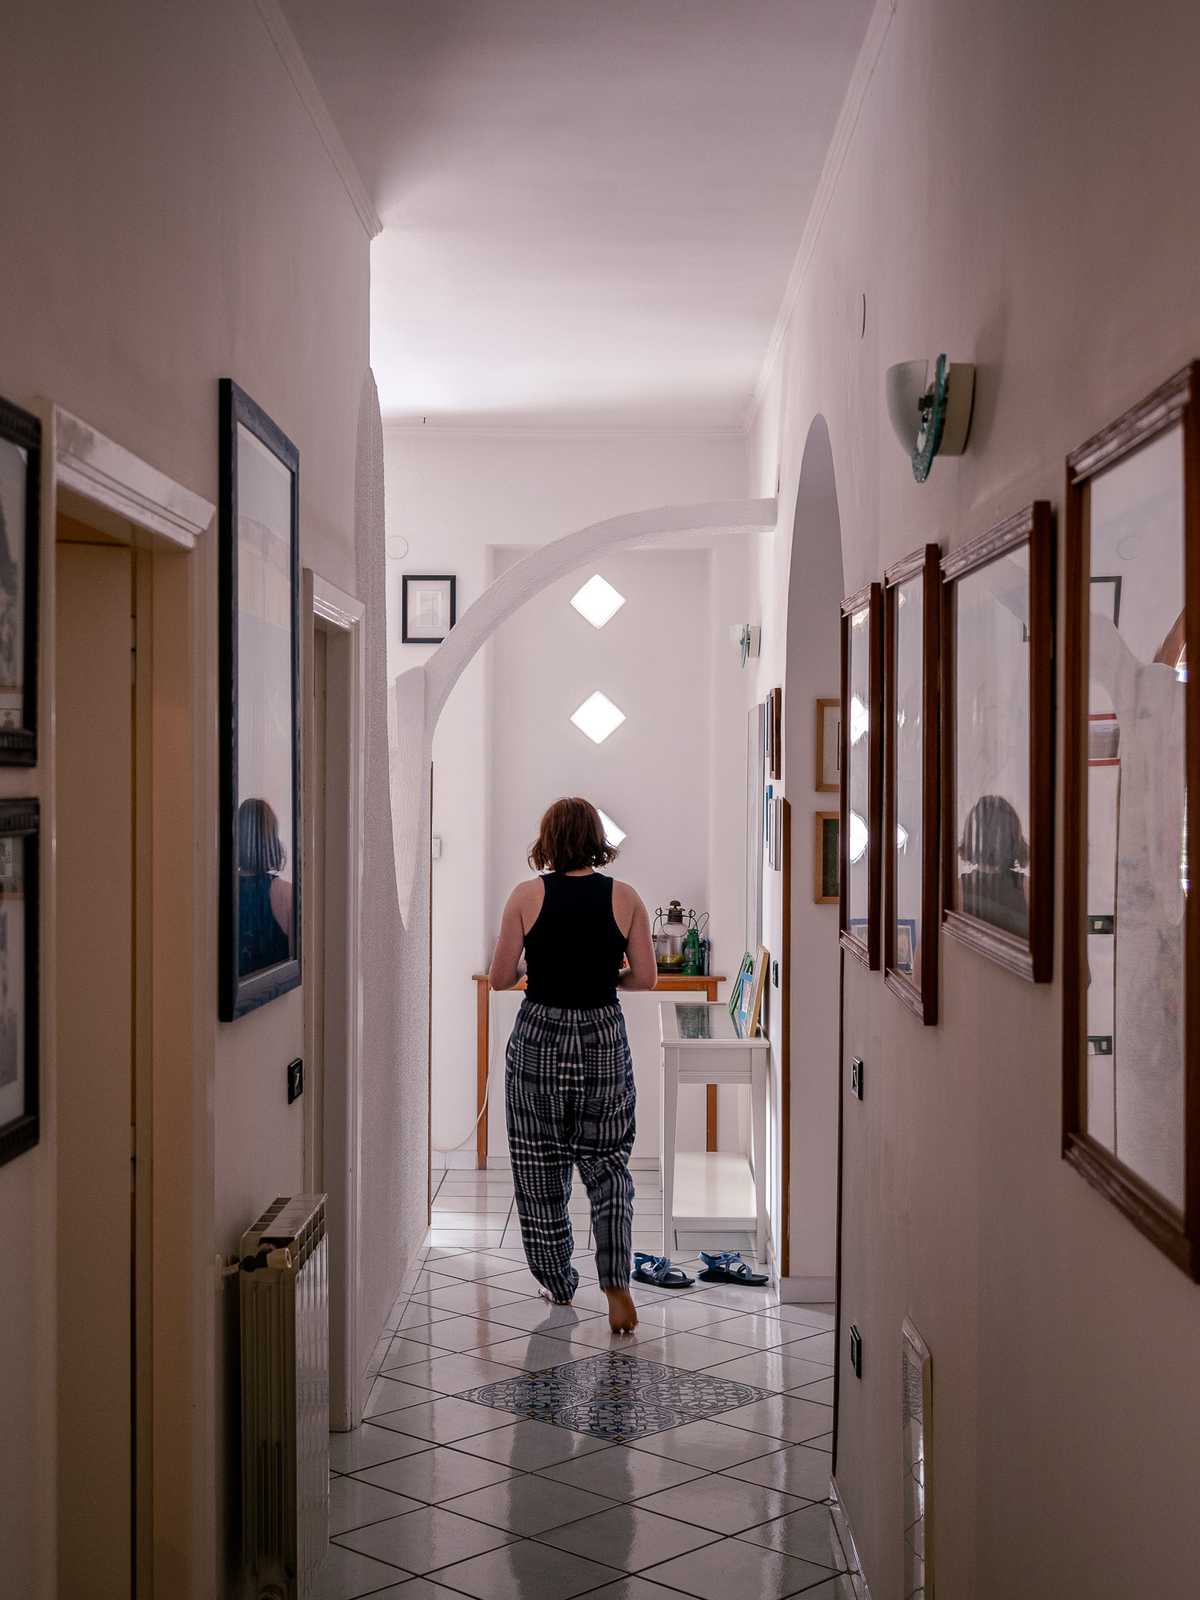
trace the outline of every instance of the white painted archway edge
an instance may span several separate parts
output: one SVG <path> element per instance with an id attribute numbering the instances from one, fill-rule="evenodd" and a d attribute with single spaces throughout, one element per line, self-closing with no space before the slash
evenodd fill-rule
<path id="1" fill-rule="evenodd" d="M 445 702 L 462 673 L 497 627 L 530 599 L 554 581 L 611 549 L 668 534 L 774 529 L 777 521 L 777 499 L 764 498 L 669 506 L 622 515 L 587 526 L 539 548 L 507 570 L 464 613 L 446 640 L 423 665 L 401 673 L 393 680 L 389 701 L 389 745 L 393 835 L 399 904 L 404 924 L 409 926 L 412 894 L 421 849 L 434 731 Z"/>

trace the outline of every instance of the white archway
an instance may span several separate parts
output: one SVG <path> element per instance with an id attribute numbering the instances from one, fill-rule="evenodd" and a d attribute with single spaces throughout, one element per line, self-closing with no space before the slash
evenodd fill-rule
<path id="1" fill-rule="evenodd" d="M 392 820 L 399 905 L 406 927 L 410 923 L 412 895 L 423 838 L 434 730 L 447 698 L 466 667 L 499 625 L 546 586 L 604 551 L 668 534 L 774 529 L 778 512 L 775 498 L 667 506 L 605 519 L 549 543 L 511 567 L 466 610 L 446 640 L 423 665 L 404 672 L 392 682 L 389 708 Z"/>

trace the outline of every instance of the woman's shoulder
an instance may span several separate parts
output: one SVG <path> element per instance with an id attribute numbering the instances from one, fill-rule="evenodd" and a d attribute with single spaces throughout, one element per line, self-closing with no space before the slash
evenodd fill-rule
<path id="1" fill-rule="evenodd" d="M 617 901 L 632 905 L 640 902 L 640 897 L 634 887 L 625 881 L 613 878 L 612 880 L 614 901 Z"/>

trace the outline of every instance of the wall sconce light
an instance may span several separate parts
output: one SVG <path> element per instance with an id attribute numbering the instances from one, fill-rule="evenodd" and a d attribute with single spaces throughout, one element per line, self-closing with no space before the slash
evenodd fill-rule
<path id="1" fill-rule="evenodd" d="M 927 480 L 935 455 L 962 455 L 966 445 L 973 409 L 975 370 L 973 363 L 950 363 L 944 353 L 937 358 L 931 383 L 926 361 L 907 361 L 889 367 L 885 380 L 888 413 L 896 435 L 910 456 L 914 477 L 918 483 Z"/>
<path id="2" fill-rule="evenodd" d="M 761 626 L 747 623 L 731 626 L 729 631 L 731 642 L 739 649 L 740 665 L 744 668 L 750 658 L 758 658 L 761 650 Z"/>

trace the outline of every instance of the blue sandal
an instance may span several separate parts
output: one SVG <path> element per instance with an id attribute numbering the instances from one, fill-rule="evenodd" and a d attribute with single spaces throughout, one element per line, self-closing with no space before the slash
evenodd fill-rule
<path id="1" fill-rule="evenodd" d="M 634 1257 L 633 1279 L 651 1287 L 667 1289 L 683 1289 L 693 1287 L 695 1280 L 679 1269 L 673 1267 L 670 1258 L 637 1251 Z"/>
<path id="2" fill-rule="evenodd" d="M 701 1251 L 701 1258 L 705 1264 L 705 1270 L 699 1274 L 702 1281 L 761 1287 L 769 1284 L 769 1276 L 755 1272 L 742 1258 L 740 1252 L 708 1253 Z"/>

